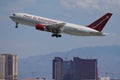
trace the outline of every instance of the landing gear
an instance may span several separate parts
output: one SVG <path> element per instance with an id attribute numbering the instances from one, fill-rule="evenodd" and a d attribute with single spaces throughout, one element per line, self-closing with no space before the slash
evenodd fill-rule
<path id="1" fill-rule="evenodd" d="M 16 24 L 15 28 L 18 28 L 18 22 L 16 22 Z"/>
<path id="2" fill-rule="evenodd" d="M 53 34 L 50 36 L 54 37 L 59 38 L 57 37 L 62 37 L 62 35 L 58 34 Z"/>
<path id="3" fill-rule="evenodd" d="M 62 35 L 60 35 L 61 31 L 56 29 L 54 29 L 50 31 L 54 34 L 50 35 L 53 37 L 59 38 L 57 37 L 62 37 Z"/>

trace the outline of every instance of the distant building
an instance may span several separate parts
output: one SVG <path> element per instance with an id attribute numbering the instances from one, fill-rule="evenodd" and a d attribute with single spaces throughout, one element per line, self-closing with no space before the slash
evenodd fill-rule
<path id="1" fill-rule="evenodd" d="M 24 78 L 26 79 L 21 79 L 24 80 L 35 80 L 35 78 Z"/>
<path id="2" fill-rule="evenodd" d="M 16 55 L 8 54 L 0 54 L 0 80 L 17 80 L 18 71 L 16 70 L 18 70 L 18 66 L 17 57 Z"/>
<path id="3" fill-rule="evenodd" d="M 110 80 L 110 77 L 101 77 L 101 79 L 99 80 Z"/>
<path id="4" fill-rule="evenodd" d="M 58 57 L 54 57 L 56 58 L 53 60 L 53 79 L 58 80 L 63 80 L 63 59 Z"/>
<path id="5" fill-rule="evenodd" d="M 83 59 L 76 57 L 75 56 L 72 62 L 72 60 L 68 61 L 64 61 L 63 59 L 59 57 L 55 57 L 55 59 L 53 61 L 53 79 L 56 80 L 98 80 L 98 76 L 97 65 L 97 59 Z"/>
<path id="6" fill-rule="evenodd" d="M 24 78 L 26 79 L 21 79 L 24 80 L 47 80 L 44 78 Z"/>

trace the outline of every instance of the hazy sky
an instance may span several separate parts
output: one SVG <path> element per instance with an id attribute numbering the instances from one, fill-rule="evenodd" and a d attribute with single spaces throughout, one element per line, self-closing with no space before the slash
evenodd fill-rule
<path id="1" fill-rule="evenodd" d="M 14 53 L 19 55 L 19 57 L 26 57 L 38 55 L 42 55 L 47 54 L 53 52 L 57 52 L 68 51 L 72 49 L 83 47 L 99 46 L 116 45 L 120 45 L 120 0 L 0 0 L 0 48 L 0 53 Z M 108 12 L 112 12 L 113 14 L 112 18 L 110 20 L 104 29 L 103 32 L 109 33 L 110 34 L 104 37 L 81 37 L 62 34 L 64 36 L 61 38 L 52 38 L 50 33 L 39 31 L 34 28 L 24 25 L 19 25 L 19 29 L 15 29 L 15 23 L 10 20 L 9 17 L 11 15 L 14 13 L 18 13 L 16 12 L 22 12 L 40 16 L 56 19 L 61 20 L 68 22 L 84 25 L 86 26 L 87 25 L 94 21 L 103 15 Z"/>

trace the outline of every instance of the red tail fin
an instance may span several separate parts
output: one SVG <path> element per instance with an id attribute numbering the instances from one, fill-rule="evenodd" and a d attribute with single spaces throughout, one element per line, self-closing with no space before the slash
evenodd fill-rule
<path id="1" fill-rule="evenodd" d="M 112 15 L 112 13 L 106 13 L 106 14 L 94 22 L 87 26 L 88 27 L 94 29 L 98 31 L 102 31 L 102 29 L 103 29 L 105 25 L 108 21 Z"/>

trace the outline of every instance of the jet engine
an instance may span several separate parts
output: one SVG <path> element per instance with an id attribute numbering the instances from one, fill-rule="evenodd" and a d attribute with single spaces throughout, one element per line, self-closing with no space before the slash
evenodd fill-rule
<path id="1" fill-rule="evenodd" d="M 41 30 L 44 31 L 45 30 L 45 26 L 42 24 L 36 24 L 35 26 L 37 30 Z"/>

